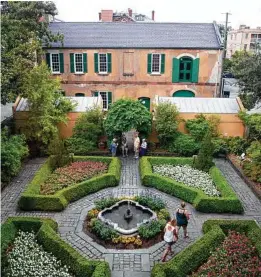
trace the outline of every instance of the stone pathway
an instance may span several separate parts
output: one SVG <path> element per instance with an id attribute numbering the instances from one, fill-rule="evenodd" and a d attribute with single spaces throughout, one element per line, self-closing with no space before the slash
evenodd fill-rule
<path id="1" fill-rule="evenodd" d="M 147 249 L 125 250 L 107 249 L 97 243 L 82 231 L 83 223 L 88 211 L 94 207 L 94 200 L 105 198 L 112 196 L 133 196 L 143 194 L 160 197 L 166 204 L 170 212 L 173 213 L 180 203 L 180 199 L 168 195 L 151 188 L 145 188 L 141 184 L 138 167 L 138 161 L 130 157 L 128 158 L 122 158 L 122 172 L 119 186 L 115 188 L 109 188 L 87 196 L 71 204 L 63 211 L 59 213 L 55 212 L 22 212 L 17 207 L 19 196 L 44 161 L 44 159 L 35 159 L 30 161 L 25 165 L 20 173 L 6 189 L 2 193 L 2 216 L 1 220 L 3 221 L 9 216 L 28 216 L 53 217 L 58 223 L 61 237 L 80 252 L 84 256 L 91 259 L 106 260 L 109 264 L 112 271 L 112 277 L 149 277 L 151 269 L 155 263 L 158 263 L 166 246 L 161 242 Z M 181 233 L 180 238 L 176 244 L 174 249 L 176 254 L 192 243 L 198 238 L 202 236 L 201 228 L 204 221 L 208 219 L 219 218 L 229 219 L 233 218 L 246 219 L 255 219 L 261 226 L 261 204 L 258 198 L 253 194 L 251 190 L 237 174 L 227 161 L 218 159 L 215 162 L 241 200 L 245 211 L 244 215 L 214 214 L 206 214 L 195 211 L 193 207 L 188 203 L 188 208 L 192 214 L 188 229 L 190 239 L 184 239 Z"/>

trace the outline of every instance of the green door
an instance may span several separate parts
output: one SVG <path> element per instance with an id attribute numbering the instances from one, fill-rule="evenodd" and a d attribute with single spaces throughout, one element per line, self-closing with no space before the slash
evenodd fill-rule
<path id="1" fill-rule="evenodd" d="M 172 96 L 175 97 L 195 97 L 195 95 L 192 91 L 186 90 L 181 90 L 174 92 Z"/>
<path id="2" fill-rule="evenodd" d="M 150 98 L 146 97 L 140 97 L 138 100 L 149 110 L 150 110 Z"/>

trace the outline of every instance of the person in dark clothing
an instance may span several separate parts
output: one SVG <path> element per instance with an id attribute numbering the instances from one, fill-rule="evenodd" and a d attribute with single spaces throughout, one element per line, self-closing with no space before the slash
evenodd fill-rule
<path id="1" fill-rule="evenodd" d="M 189 213 L 185 208 L 186 205 L 185 202 L 181 202 L 181 207 L 179 207 L 176 211 L 176 216 L 178 229 L 179 231 L 181 227 L 183 228 L 184 236 L 184 238 L 189 238 L 189 237 L 187 233 L 187 228 L 189 217 Z"/>

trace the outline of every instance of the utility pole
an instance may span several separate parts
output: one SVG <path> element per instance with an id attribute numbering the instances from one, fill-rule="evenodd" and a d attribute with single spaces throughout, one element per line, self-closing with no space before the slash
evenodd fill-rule
<path id="1" fill-rule="evenodd" d="M 228 22 L 229 24 L 228 19 L 229 15 L 231 15 L 231 13 L 227 12 L 225 13 L 221 13 L 226 15 L 225 27 L 224 34 L 224 48 L 222 58 L 221 65 L 221 69 L 220 86 L 220 97 L 224 96 L 223 95 L 224 82 L 223 79 L 222 74 L 223 76 L 223 67 L 224 61 L 226 57 L 227 47 L 227 36 L 228 30 L 227 32 L 228 26 Z"/>

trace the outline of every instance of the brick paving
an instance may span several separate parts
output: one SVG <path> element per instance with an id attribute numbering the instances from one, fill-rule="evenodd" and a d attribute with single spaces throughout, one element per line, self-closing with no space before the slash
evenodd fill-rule
<path id="1" fill-rule="evenodd" d="M 124 196 L 147 195 L 160 197 L 165 203 L 171 214 L 173 213 L 180 203 L 180 199 L 168 195 L 152 188 L 146 188 L 141 185 L 140 177 L 138 167 L 138 161 L 130 157 L 128 158 L 122 158 L 122 172 L 119 186 L 115 188 L 109 188 L 87 196 L 71 204 L 62 212 L 23 212 L 18 209 L 17 204 L 19 196 L 44 161 L 44 159 L 34 159 L 25 164 L 19 175 L 13 181 L 10 185 L 3 190 L 1 198 L 2 200 L 2 214 L 1 221 L 3 221 L 9 216 L 26 216 L 49 217 L 54 218 L 58 223 L 60 235 L 63 239 L 87 258 L 99 260 L 104 260 L 108 262 L 112 271 L 112 277 L 149 277 L 151 268 L 159 261 L 166 246 L 163 241 L 147 249 L 125 250 L 107 249 L 97 243 L 82 231 L 83 227 L 83 223 L 88 211 L 94 207 L 94 201 L 98 199 L 106 198 L 111 196 L 116 197 Z M 251 190 L 238 175 L 228 162 L 224 160 L 218 159 L 215 162 L 241 200 L 245 211 L 243 215 L 225 214 L 208 214 L 197 212 L 189 203 L 187 206 L 192 215 L 188 227 L 190 239 L 183 239 L 183 234 L 180 232 L 180 238 L 174 247 L 175 255 L 202 236 L 201 228 L 203 223 L 208 219 L 218 218 L 229 219 L 255 219 L 261 226 L 261 204 L 259 199 L 255 196 Z"/>

